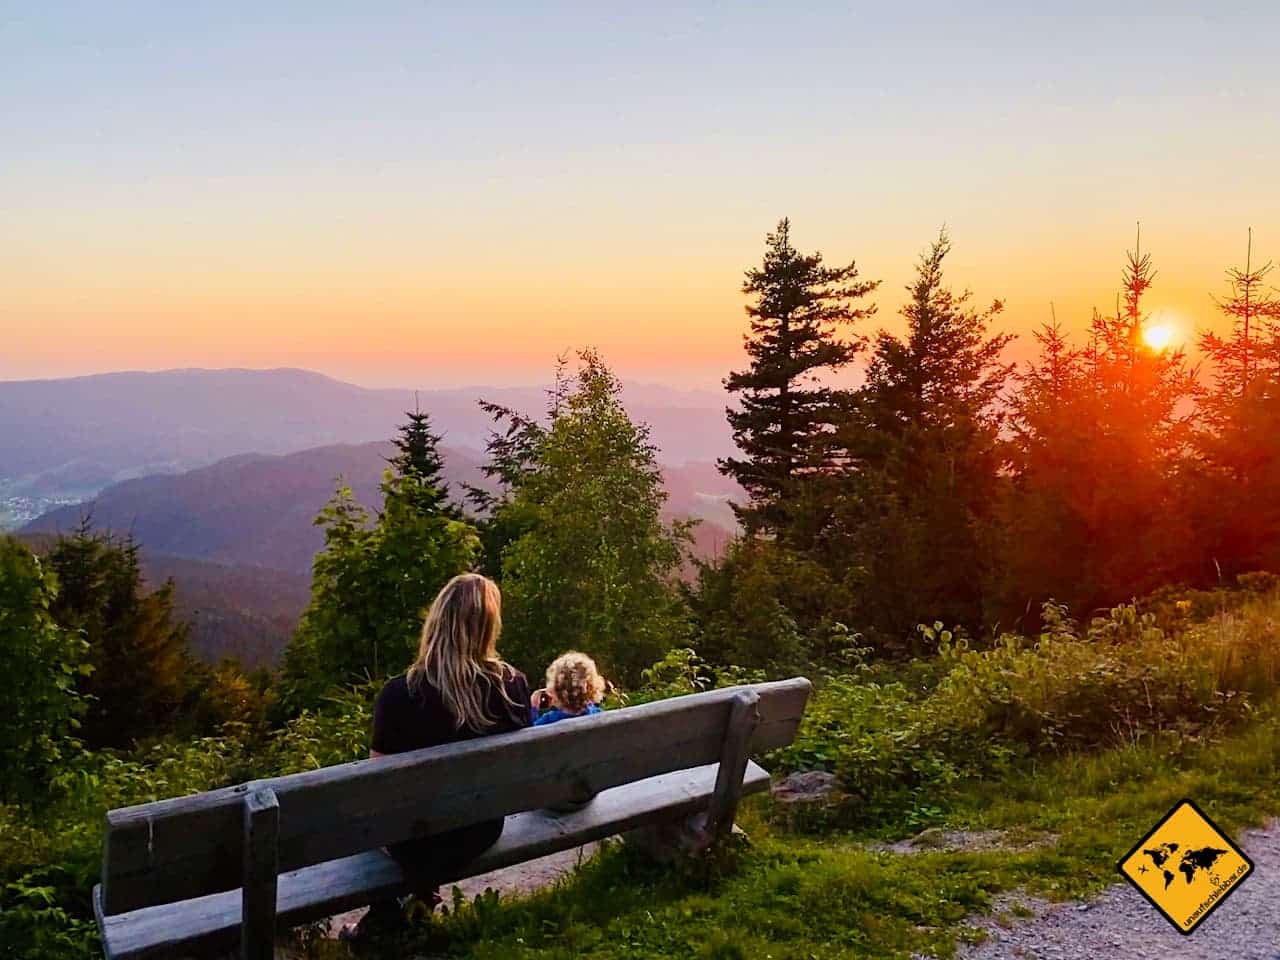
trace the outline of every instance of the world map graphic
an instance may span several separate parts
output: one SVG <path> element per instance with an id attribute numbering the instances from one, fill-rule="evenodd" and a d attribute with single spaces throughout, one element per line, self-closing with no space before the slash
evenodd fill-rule
<path id="1" fill-rule="evenodd" d="M 1164 889 L 1168 889 L 1174 880 L 1176 870 L 1184 876 L 1187 884 L 1191 884 L 1200 872 L 1208 873 L 1221 856 L 1228 852 L 1223 849 L 1208 846 L 1197 848 L 1182 849 L 1178 843 L 1171 842 L 1161 844 L 1156 847 L 1144 849 L 1143 853 L 1150 858 L 1156 868 L 1160 870 L 1164 879 Z"/>

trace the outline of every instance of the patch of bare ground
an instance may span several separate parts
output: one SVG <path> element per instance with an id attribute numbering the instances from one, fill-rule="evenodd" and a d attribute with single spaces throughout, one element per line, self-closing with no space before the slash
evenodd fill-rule
<path id="1" fill-rule="evenodd" d="M 1254 871 L 1190 936 L 1183 936 L 1128 884 L 1117 883 L 1090 901 L 1058 903 L 1018 894 L 1001 897 L 990 916 L 970 920 L 971 931 L 982 941 L 959 949 L 958 960 L 1148 960 L 1153 957 L 1175 957 L 1181 960 L 1278 960 L 1280 956 L 1280 821 L 1273 821 L 1262 828 L 1244 832 L 1240 843 L 1256 865 Z"/>

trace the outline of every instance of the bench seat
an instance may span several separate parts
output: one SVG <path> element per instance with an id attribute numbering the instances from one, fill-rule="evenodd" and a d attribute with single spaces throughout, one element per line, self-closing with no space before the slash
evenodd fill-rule
<path id="1" fill-rule="evenodd" d="M 707 809 L 714 791 L 719 764 L 715 763 L 655 776 L 601 792 L 583 809 L 561 815 L 537 810 L 507 815 L 502 835 L 496 843 L 455 875 L 442 878 L 444 884 L 523 862 L 653 823 L 668 821 Z M 104 916 L 101 887 L 94 887 L 94 904 L 107 960 L 183 955 L 235 949 L 240 940 L 242 900 L 240 889 Z M 305 923 L 362 906 L 378 898 L 407 892 L 399 866 L 382 850 L 373 850 L 282 873 L 279 877 L 277 915 L 281 926 Z M 768 790 L 769 773 L 750 761 L 742 785 L 743 794 Z"/>

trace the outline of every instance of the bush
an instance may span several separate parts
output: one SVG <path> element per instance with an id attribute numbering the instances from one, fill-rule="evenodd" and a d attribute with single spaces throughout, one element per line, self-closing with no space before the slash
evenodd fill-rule
<path id="1" fill-rule="evenodd" d="M 1065 608 L 1049 603 L 1044 610 L 1045 631 L 1034 640 L 1006 634 L 987 649 L 976 649 L 937 624 L 920 629 L 940 650 L 934 668 L 912 670 L 913 679 L 937 677 L 923 684 L 884 679 L 868 667 L 821 679 L 796 742 L 772 759 L 781 769 L 823 769 L 837 774 L 849 798 L 840 815 L 853 822 L 918 825 L 941 812 L 952 789 L 961 778 L 997 775 L 1024 761 L 1074 750 L 1090 750 L 1157 740 L 1172 734 L 1183 740 L 1208 737 L 1247 718 L 1256 703 L 1273 697 L 1280 686 L 1280 601 L 1266 595 L 1245 600 L 1235 609 L 1169 634 L 1133 605 L 1123 605 L 1096 619 L 1083 634 L 1065 615 Z"/>

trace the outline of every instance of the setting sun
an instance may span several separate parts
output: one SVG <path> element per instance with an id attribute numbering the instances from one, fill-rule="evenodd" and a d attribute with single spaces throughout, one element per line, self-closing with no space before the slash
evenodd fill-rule
<path id="1" fill-rule="evenodd" d="M 1147 346 L 1153 350 L 1160 351 L 1167 349 L 1175 341 L 1175 332 L 1171 325 L 1164 323 L 1158 323 L 1145 326 L 1142 332 L 1143 339 Z"/>

